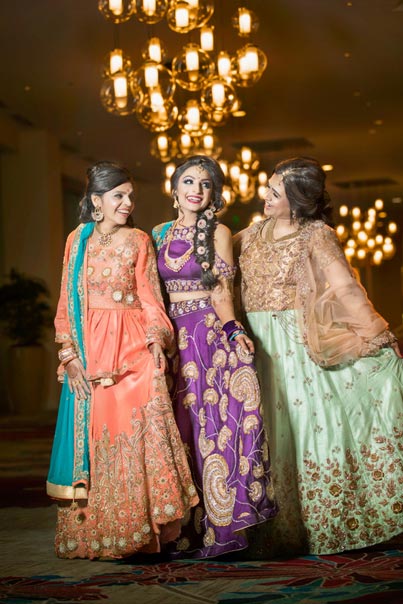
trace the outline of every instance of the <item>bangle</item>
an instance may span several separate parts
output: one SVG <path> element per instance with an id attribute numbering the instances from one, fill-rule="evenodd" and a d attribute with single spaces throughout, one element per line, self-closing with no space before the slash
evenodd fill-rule
<path id="1" fill-rule="evenodd" d="M 243 326 L 239 321 L 235 320 L 230 320 L 225 323 L 222 327 L 222 329 L 226 335 L 229 340 L 234 339 L 230 337 L 235 333 L 233 332 L 240 332 L 245 333 L 245 330 Z"/>
<path id="2" fill-rule="evenodd" d="M 231 341 L 235 340 L 237 336 L 242 335 L 246 335 L 246 333 L 243 329 L 239 329 L 235 331 L 234 331 L 228 339 Z"/>
<path id="3" fill-rule="evenodd" d="M 67 348 L 63 348 L 59 350 L 58 355 L 59 361 L 63 364 L 61 365 L 65 365 L 68 363 L 72 360 L 78 357 L 78 356 L 73 346 Z"/>

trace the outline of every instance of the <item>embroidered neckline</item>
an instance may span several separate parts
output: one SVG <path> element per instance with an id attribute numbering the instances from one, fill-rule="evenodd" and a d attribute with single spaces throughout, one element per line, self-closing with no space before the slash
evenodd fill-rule
<path id="1" fill-rule="evenodd" d="M 273 234 L 276 223 L 276 219 L 270 218 L 269 217 L 268 221 L 264 221 L 259 231 L 260 239 L 267 243 L 274 243 L 281 242 L 293 239 L 299 235 L 301 230 L 300 226 L 295 232 L 282 236 L 276 239 Z M 263 231 L 266 225 L 267 224 L 265 235 L 263 237 Z"/>
<path id="2" fill-rule="evenodd" d="M 188 261 L 193 253 L 194 248 L 193 241 L 190 246 L 183 254 L 175 259 L 169 256 L 170 243 L 174 240 L 174 234 L 175 230 L 184 230 L 182 229 L 178 229 L 175 223 L 171 228 L 168 233 L 166 241 L 166 245 L 164 253 L 164 260 L 165 266 L 175 272 L 179 272 Z M 187 237 L 184 238 L 187 240 Z"/>

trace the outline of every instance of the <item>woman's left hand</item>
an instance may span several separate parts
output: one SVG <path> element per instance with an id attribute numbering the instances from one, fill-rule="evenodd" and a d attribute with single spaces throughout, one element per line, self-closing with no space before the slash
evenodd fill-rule
<path id="1" fill-rule="evenodd" d="M 149 349 L 152 355 L 153 355 L 154 361 L 156 368 L 160 369 L 165 372 L 167 369 L 167 361 L 161 345 L 157 343 L 154 343 L 149 346 Z"/>
<path id="2" fill-rule="evenodd" d="M 402 358 L 402 354 L 401 354 L 399 346 L 397 342 L 396 341 L 393 345 L 392 343 L 392 347 L 396 355 L 400 358 Z"/>
<path id="3" fill-rule="evenodd" d="M 235 341 L 240 344 L 244 351 L 250 353 L 250 354 L 254 354 L 255 350 L 253 342 L 246 334 L 239 334 L 239 335 L 235 337 Z"/>

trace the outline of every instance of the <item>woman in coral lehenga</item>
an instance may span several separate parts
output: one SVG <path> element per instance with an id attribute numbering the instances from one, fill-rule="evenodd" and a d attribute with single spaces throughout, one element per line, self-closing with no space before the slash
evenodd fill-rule
<path id="1" fill-rule="evenodd" d="M 60 299 L 55 321 L 57 342 L 63 345 L 58 354 L 61 362 L 59 374 L 63 385 L 47 487 L 48 494 L 59 500 L 55 551 L 60 558 L 124 557 L 139 551 L 158 552 L 161 543 L 177 537 L 181 519 L 198 500 L 187 463 L 183 445 L 174 419 L 165 379 L 166 362 L 164 352 L 171 347 L 173 340 L 172 328 L 162 304 L 154 253 L 149 238 L 144 232 L 128 226 L 133 208 L 131 175 L 119 165 L 102 161 L 89 170 L 86 193 L 81 203 L 81 224 L 69 235 L 66 246 Z"/>

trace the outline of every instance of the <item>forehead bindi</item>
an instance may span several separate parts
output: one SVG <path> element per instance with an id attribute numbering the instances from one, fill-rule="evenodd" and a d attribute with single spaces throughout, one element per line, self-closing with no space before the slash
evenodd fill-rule
<path id="1" fill-rule="evenodd" d="M 110 192 L 116 193 L 120 193 L 124 194 L 131 195 L 133 191 L 133 185 L 132 187 L 131 183 L 122 183 L 124 184 L 118 186 L 111 190 L 113 191 Z"/>

